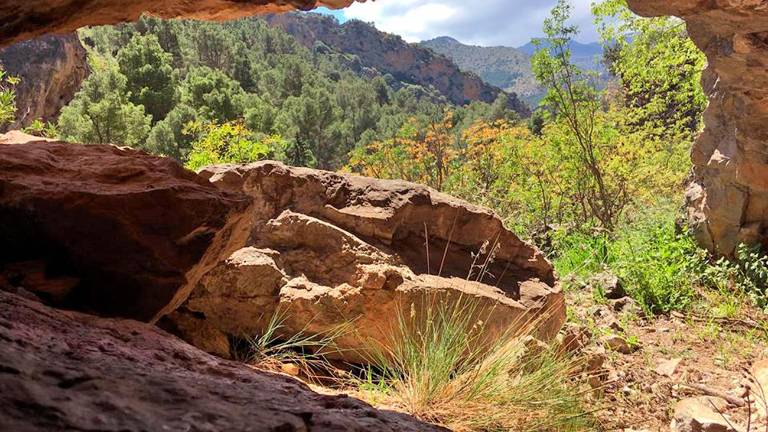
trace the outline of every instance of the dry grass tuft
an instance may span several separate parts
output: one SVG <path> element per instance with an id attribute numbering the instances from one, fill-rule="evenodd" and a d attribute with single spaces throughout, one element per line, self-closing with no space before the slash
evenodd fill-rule
<path id="1" fill-rule="evenodd" d="M 358 385 L 364 398 L 376 404 L 387 405 L 411 414 L 423 420 L 444 426 L 456 431 L 595 431 L 593 420 L 582 405 L 582 398 L 574 377 L 579 375 L 580 365 L 577 361 L 558 355 L 552 350 L 530 342 L 535 323 L 514 325 L 493 340 L 485 336 L 484 324 L 491 311 L 483 310 L 472 300 L 462 298 L 456 301 L 436 300 L 419 315 L 413 307 L 401 313 L 387 343 L 373 343 L 369 349 L 370 363 Z"/>

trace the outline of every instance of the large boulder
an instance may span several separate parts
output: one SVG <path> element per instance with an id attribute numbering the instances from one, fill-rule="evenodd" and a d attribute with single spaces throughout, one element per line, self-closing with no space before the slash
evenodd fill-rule
<path id="1" fill-rule="evenodd" d="M 230 431 L 366 431 L 436 431 L 441 429 L 402 414 L 375 409 L 360 401 L 347 397 L 315 394 L 305 385 L 289 377 L 258 371 L 244 364 L 226 361 L 209 355 L 150 325 L 128 320 L 99 318 L 74 312 L 64 312 L 0 291 L 0 430 L 9 432 L 78 431 Z"/>
<path id="2" fill-rule="evenodd" d="M 739 243 L 768 245 L 768 160 L 765 155 L 768 138 L 768 39 L 768 10 L 763 2 L 751 0 L 629 0 L 630 7 L 638 13 L 649 16 L 675 15 L 685 19 L 691 38 L 707 54 L 708 66 L 703 82 L 711 101 L 705 116 L 706 128 L 695 143 L 692 154 L 694 168 L 693 177 L 686 194 L 690 224 L 700 244 L 718 255 L 732 256 Z"/>
<path id="3" fill-rule="evenodd" d="M 353 329 L 336 341 L 345 360 L 358 361 L 371 340 L 385 343 L 404 307 L 420 313 L 435 299 L 471 301 L 479 310 L 488 311 L 483 323 L 489 334 L 536 321 L 539 335 L 546 340 L 559 330 L 565 318 L 562 294 L 555 282 L 552 266 L 538 250 L 505 229 L 500 219 L 491 212 L 422 186 L 400 181 L 386 181 L 302 168 L 290 168 L 277 162 L 262 162 L 243 166 L 229 165 L 206 168 L 201 174 L 227 193 L 243 193 L 252 198 L 251 206 L 231 221 L 231 238 L 219 237 L 223 244 L 205 266 L 210 269 L 188 293 L 181 294 L 187 300 L 163 322 L 200 348 L 225 356 L 229 355 L 229 338 L 262 332 L 275 312 L 286 318 L 280 330 L 286 337 L 301 333 L 326 333 L 348 322 Z"/>
<path id="4" fill-rule="evenodd" d="M 148 155 L 134 150 L 102 145 L 81 145 L 43 140 L 16 132 L 0 136 L 0 283 L 0 287 L 21 288 L 34 293 L 55 304 L 106 315 L 152 320 L 171 302 L 188 279 L 188 273 L 200 262 L 218 232 L 224 227 L 231 209 L 247 202 L 246 196 L 225 193 L 172 160 Z"/>

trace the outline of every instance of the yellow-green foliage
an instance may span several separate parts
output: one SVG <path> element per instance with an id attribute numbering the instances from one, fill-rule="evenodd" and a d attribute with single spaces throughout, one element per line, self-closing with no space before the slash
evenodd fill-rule
<path id="1" fill-rule="evenodd" d="M 227 163 L 247 163 L 264 159 L 270 155 L 270 148 L 278 144 L 279 137 L 266 137 L 260 140 L 254 133 L 238 122 L 230 122 L 219 125 L 194 123 L 187 125 L 187 131 L 198 134 L 198 139 L 193 142 L 192 149 L 186 166 L 194 171 L 208 165 Z"/>
<path id="2" fill-rule="evenodd" d="M 672 199 L 680 195 L 680 187 L 690 168 L 689 154 L 692 141 L 700 126 L 705 99 L 699 83 L 703 59 L 678 22 L 670 19 L 645 19 L 632 15 L 622 0 L 610 0 L 594 7 L 594 12 L 600 20 L 609 61 L 620 85 L 607 90 L 596 88 L 593 76 L 572 64 L 568 45 L 579 30 L 567 25 L 571 10 L 567 2 L 560 2 L 544 26 L 547 36 L 533 60 L 533 70 L 548 92 L 536 118 L 543 120 L 532 130 L 516 121 L 500 121 L 490 116 L 482 116 L 469 123 L 455 120 L 462 115 L 459 110 L 430 118 L 412 118 L 403 123 L 399 133 L 391 139 L 373 142 L 352 152 L 348 170 L 372 176 L 404 179 L 425 184 L 494 209 L 515 229 L 530 234 L 553 224 L 569 226 L 583 232 L 595 227 L 614 232 L 630 214 L 663 198 Z"/>
<path id="3" fill-rule="evenodd" d="M 0 127 L 13 120 L 15 115 L 16 108 L 15 101 L 16 96 L 14 88 L 19 82 L 18 78 L 10 75 L 0 67 Z"/>

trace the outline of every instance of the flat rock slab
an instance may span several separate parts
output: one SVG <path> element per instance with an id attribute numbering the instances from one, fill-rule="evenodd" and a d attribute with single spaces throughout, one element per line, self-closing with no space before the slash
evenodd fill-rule
<path id="1" fill-rule="evenodd" d="M 441 429 L 398 413 L 377 410 L 358 400 L 349 397 L 318 395 L 290 377 L 258 371 L 242 364 L 215 358 L 150 325 L 129 320 L 100 318 L 75 312 L 60 311 L 0 290 L 0 430 L 17 432 L 78 430 L 101 431 L 229 431 L 437 431 Z"/>

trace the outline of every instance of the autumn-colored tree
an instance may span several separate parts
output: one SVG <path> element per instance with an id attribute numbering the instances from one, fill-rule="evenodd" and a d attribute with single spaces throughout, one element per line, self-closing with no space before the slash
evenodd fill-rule
<path id="1" fill-rule="evenodd" d="M 425 184 L 438 190 L 442 191 L 449 176 L 458 153 L 455 149 L 455 133 L 452 112 L 448 112 L 439 120 L 431 120 L 423 124 L 416 118 L 409 119 L 401 128 L 396 137 L 388 140 L 374 142 L 364 147 L 360 147 L 351 153 L 347 169 L 366 175 L 381 178 L 400 179 Z"/>

